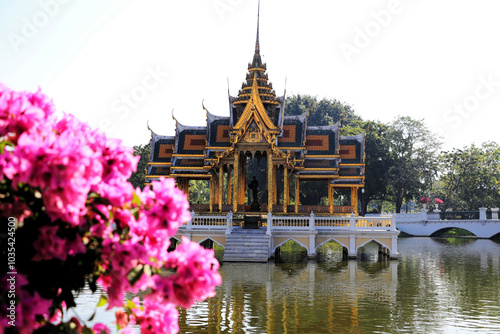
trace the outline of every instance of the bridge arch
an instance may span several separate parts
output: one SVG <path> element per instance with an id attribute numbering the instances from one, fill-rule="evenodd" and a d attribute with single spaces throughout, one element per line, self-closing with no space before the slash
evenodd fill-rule
<path id="1" fill-rule="evenodd" d="M 316 245 L 315 249 L 315 253 L 317 253 L 318 248 L 322 246 L 327 243 L 332 241 L 335 242 L 341 246 L 342 246 L 343 252 L 348 253 L 349 249 L 349 247 L 342 242 L 333 237 L 329 238 L 329 239 L 324 241 L 317 245 Z"/>
<path id="2" fill-rule="evenodd" d="M 291 240 L 295 242 L 300 245 L 300 246 L 304 248 L 309 252 L 309 247 L 302 242 L 298 240 L 293 237 L 290 237 L 286 239 L 278 244 L 273 246 L 272 252 L 275 253 L 277 249 L 287 242 Z"/>
<path id="3" fill-rule="evenodd" d="M 429 235 L 432 237 L 438 236 L 451 230 L 455 229 L 467 231 L 475 236 L 477 236 L 474 232 L 467 228 L 461 227 L 443 227 L 445 228 L 441 228 L 437 229 Z"/>
<path id="4" fill-rule="evenodd" d="M 181 237 L 171 236 L 169 240 L 170 242 L 170 244 L 168 248 L 168 252 L 175 250 L 180 243 L 181 243 Z"/>
<path id="5" fill-rule="evenodd" d="M 204 237 L 206 238 L 201 239 L 203 240 L 197 241 L 200 245 L 204 243 L 204 242 L 209 240 L 225 249 L 225 245 L 221 243 L 215 239 L 211 237 Z"/>
<path id="6" fill-rule="evenodd" d="M 357 253 L 360 248 L 363 247 L 369 243 L 373 242 L 379 246 L 379 253 L 382 253 L 387 255 L 390 256 L 393 252 L 392 248 L 388 245 L 382 241 L 377 239 L 378 238 L 369 238 L 368 240 L 362 241 L 358 244 L 357 242 L 356 245 L 355 253 Z"/>

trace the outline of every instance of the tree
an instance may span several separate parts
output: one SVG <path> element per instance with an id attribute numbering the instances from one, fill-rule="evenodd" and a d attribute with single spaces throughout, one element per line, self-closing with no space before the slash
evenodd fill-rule
<path id="1" fill-rule="evenodd" d="M 137 170 L 131 176 L 128 181 L 132 184 L 134 188 L 140 187 L 141 191 L 144 187 L 146 172 L 147 165 L 149 161 L 149 156 L 151 148 L 151 143 L 143 145 L 134 145 L 134 156 L 140 156 L 137 166 Z"/>
<path id="2" fill-rule="evenodd" d="M 361 212 L 366 214 L 369 201 L 375 200 L 382 201 L 390 199 L 388 177 L 387 171 L 393 166 L 394 162 L 390 153 L 388 135 L 391 129 L 389 125 L 379 122 L 367 122 L 359 120 L 354 120 L 342 128 L 343 135 L 357 135 L 365 130 L 365 186 L 364 201 L 360 204 L 362 205 Z"/>
<path id="3" fill-rule="evenodd" d="M 406 116 L 399 116 L 391 123 L 387 136 L 389 153 L 392 160 L 391 165 L 387 170 L 389 189 L 396 203 L 396 212 L 399 214 L 404 198 L 418 198 L 431 189 L 438 172 L 438 166 L 437 151 L 441 145 L 438 139 L 426 126 L 422 120 L 416 120 Z"/>
<path id="4" fill-rule="evenodd" d="M 500 163 L 500 146 L 496 143 L 492 142 L 488 142 L 479 147 L 472 145 L 463 149 L 455 149 L 450 152 L 444 152 L 441 156 L 443 171 L 439 181 L 434 190 L 437 196 L 441 196 L 444 201 L 444 205 L 455 210 L 476 210 L 480 207 L 498 207 L 500 204 L 500 198 L 499 194 L 500 188 L 500 173 L 499 169 Z"/>
<path id="5" fill-rule="evenodd" d="M 318 126 L 333 125 L 342 119 L 348 123 L 354 120 L 360 120 L 361 118 L 357 115 L 355 113 L 351 106 L 345 103 L 339 101 L 333 98 L 329 99 L 324 98 L 320 101 L 315 97 L 308 95 L 302 95 L 299 94 L 287 97 L 285 104 L 285 115 L 287 116 L 300 115 L 308 111 L 314 104 L 314 108 L 310 112 L 308 120 L 308 126 Z"/>
<path id="6" fill-rule="evenodd" d="M 209 184 L 208 180 L 190 180 L 189 185 L 189 199 L 190 203 L 197 204 L 209 204 L 210 199 L 209 198 L 210 191 Z"/>
<path id="7" fill-rule="evenodd" d="M 285 116 L 301 115 L 305 113 L 309 110 L 309 116 L 307 122 L 308 126 L 323 126 L 334 125 L 343 119 L 343 126 L 355 121 L 361 122 L 361 118 L 356 114 L 350 105 L 341 102 L 333 98 L 330 99 L 324 98 L 318 101 L 318 98 L 308 95 L 302 95 L 299 94 L 287 97 L 285 104 Z M 326 204 L 328 196 L 327 184 L 313 181 L 302 181 L 300 187 L 300 202 L 305 205 L 315 205 Z M 295 194 L 292 194 L 291 200 Z"/>

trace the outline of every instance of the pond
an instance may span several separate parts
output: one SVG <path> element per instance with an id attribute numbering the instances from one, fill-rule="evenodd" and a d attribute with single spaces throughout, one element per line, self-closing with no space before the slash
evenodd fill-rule
<path id="1" fill-rule="evenodd" d="M 180 310 L 180 333 L 485 333 L 500 332 L 500 242 L 491 240 L 458 238 L 399 238 L 398 247 L 401 256 L 399 260 L 388 260 L 377 255 L 375 247 L 366 246 L 366 254 L 359 259 L 346 261 L 336 253 L 327 251 L 319 262 L 304 260 L 299 263 L 224 263 L 220 270 L 224 282 L 217 290 L 217 296 L 207 301 L 199 303 L 189 310 Z M 110 315 L 98 314 L 98 318 L 111 323 Z M 87 306 L 95 307 L 94 301 L 86 300 Z"/>

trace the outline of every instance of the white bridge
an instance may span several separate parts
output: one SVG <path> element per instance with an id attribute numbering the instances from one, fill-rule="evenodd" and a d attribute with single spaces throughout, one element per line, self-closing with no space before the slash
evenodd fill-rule
<path id="1" fill-rule="evenodd" d="M 359 248 L 372 241 L 379 245 L 379 252 L 393 259 L 398 258 L 397 239 L 400 232 L 396 229 L 395 216 L 375 217 L 358 217 L 353 215 L 345 217 L 316 215 L 312 213 L 308 216 L 301 216 L 267 215 L 253 214 L 246 215 L 259 219 L 258 229 L 245 229 L 241 227 L 244 217 L 233 217 L 232 213 L 225 215 L 196 215 L 193 211 L 191 220 L 180 227 L 176 239 L 180 239 L 180 235 L 185 235 L 191 240 L 201 243 L 208 239 L 225 248 L 224 261 L 236 261 L 265 262 L 274 255 L 276 249 L 289 240 L 293 240 L 307 249 L 308 257 L 314 258 L 318 247 L 329 241 L 335 241 L 341 245 L 345 255 L 349 258 L 356 258 Z"/>
<path id="2" fill-rule="evenodd" d="M 440 212 L 428 212 L 425 210 L 419 213 L 414 213 L 406 214 L 402 213 L 396 215 L 398 230 L 414 236 L 432 236 L 456 228 L 464 229 L 472 233 L 479 238 L 490 238 L 500 236 L 500 221 L 498 218 L 498 208 L 492 208 L 491 219 L 487 219 L 486 208 L 480 208 L 477 219 L 454 219 L 451 216 L 450 219 L 440 220 Z"/>

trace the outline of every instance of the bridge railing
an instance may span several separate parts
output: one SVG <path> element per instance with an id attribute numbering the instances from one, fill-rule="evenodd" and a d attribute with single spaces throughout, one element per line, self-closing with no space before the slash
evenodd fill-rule
<path id="1" fill-rule="evenodd" d="M 379 231 L 396 230 L 395 216 L 369 217 L 357 217 L 353 215 L 346 217 L 330 217 L 320 216 L 316 217 L 312 211 L 309 217 L 287 216 L 273 216 L 270 212 L 267 217 L 267 233 L 270 234 L 272 230 L 349 230 L 372 231 Z"/>
<path id="2" fill-rule="evenodd" d="M 270 234 L 272 230 L 328 230 L 379 231 L 396 230 L 396 221 L 394 215 L 385 215 L 377 217 L 357 217 L 352 214 L 346 217 L 332 216 L 334 217 L 316 216 L 312 213 L 308 216 L 286 216 L 267 214 L 267 233 Z M 225 230 L 227 235 L 231 233 L 233 226 L 233 215 L 231 211 L 226 215 L 196 215 L 194 211 L 191 214 L 192 218 L 187 223 L 180 226 L 180 230 L 193 230 L 200 229 L 219 230 Z"/>
<path id="3" fill-rule="evenodd" d="M 399 222 L 416 222 L 423 221 L 427 220 L 427 216 L 426 212 L 417 212 L 415 213 L 396 213 L 396 220 Z"/>
<path id="4" fill-rule="evenodd" d="M 484 221 L 490 220 L 497 221 L 499 220 L 499 208 L 492 208 L 488 210 L 480 207 L 478 211 L 447 211 L 433 210 L 431 213 L 424 209 L 420 212 L 414 213 L 400 213 L 396 214 L 396 221 L 402 223 L 406 223 L 429 222 L 429 223 L 443 221 L 471 221 L 475 220 Z"/>

